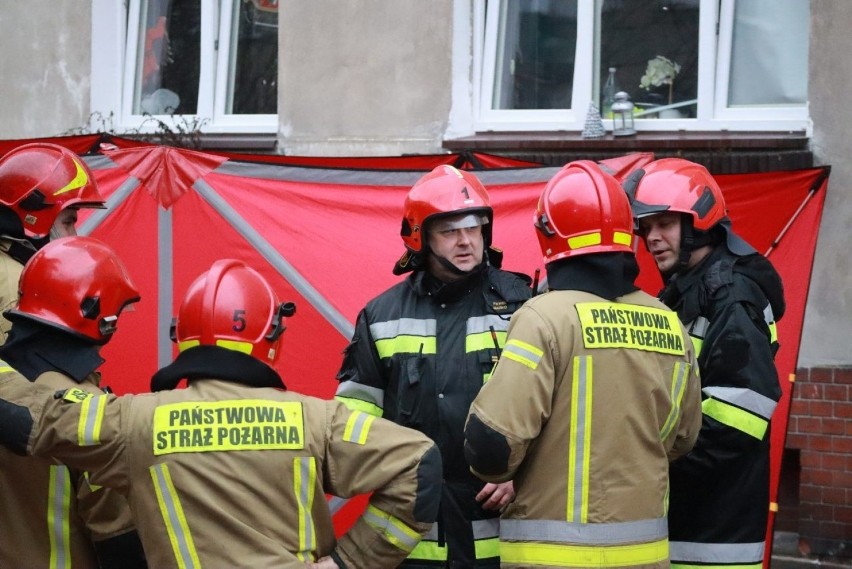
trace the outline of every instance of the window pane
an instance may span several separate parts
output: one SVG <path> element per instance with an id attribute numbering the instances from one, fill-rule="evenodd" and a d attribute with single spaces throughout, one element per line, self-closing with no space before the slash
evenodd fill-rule
<path id="1" fill-rule="evenodd" d="M 577 29 L 577 0 L 508 0 L 502 4 L 503 10 L 500 20 L 498 52 L 492 105 L 494 109 L 566 109 L 571 108 Z"/>
<path id="2" fill-rule="evenodd" d="M 610 68 L 615 68 L 615 78 L 618 89 L 627 92 L 636 106 L 638 118 L 672 118 L 695 117 L 697 96 L 699 24 L 699 0 L 600 0 L 601 18 L 599 74 L 602 100 Z M 611 102 L 601 100 L 602 113 L 606 116 Z"/>
<path id="3" fill-rule="evenodd" d="M 137 62 L 135 93 L 133 103 L 133 114 L 195 114 L 197 109 L 200 51 L 200 0 L 148 0 L 143 11 L 143 29 L 140 35 L 139 57 Z"/>
<path id="4" fill-rule="evenodd" d="M 783 104 L 804 104 L 807 99 L 807 78 L 810 13 L 808 0 L 750 0 L 737 2 L 735 7 L 728 103 L 730 107 L 738 106 Z"/>
<path id="5" fill-rule="evenodd" d="M 235 114 L 277 114 L 278 32 L 278 0 L 251 0 L 239 2 L 238 17 L 235 22 L 232 44 L 228 83 L 229 87 L 227 112 Z"/>

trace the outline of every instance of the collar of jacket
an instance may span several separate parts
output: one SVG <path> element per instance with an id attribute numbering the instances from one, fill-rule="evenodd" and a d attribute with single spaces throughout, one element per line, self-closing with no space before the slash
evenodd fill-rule
<path id="1" fill-rule="evenodd" d="M 6 342 L 0 349 L 0 357 L 30 381 L 34 381 L 40 375 L 49 371 L 55 371 L 65 375 L 80 383 L 104 363 L 104 359 L 99 356 L 99 346 L 69 333 L 25 319 L 19 319 L 14 321 Z"/>
<path id="2" fill-rule="evenodd" d="M 639 268 L 634 255 L 629 253 L 603 253 L 571 257 L 546 264 L 548 290 L 577 290 L 590 293 L 605 299 L 612 300 L 638 290 L 638 287 L 634 284 L 639 272 Z"/>
<path id="3" fill-rule="evenodd" d="M 470 274 L 455 281 L 445 283 L 426 270 L 417 271 L 409 277 L 409 283 L 419 296 L 431 296 L 439 303 L 452 303 L 467 295 L 475 289 L 479 287 L 485 272 L 488 267 L 487 263 L 483 262 L 472 270 Z"/>
<path id="4" fill-rule="evenodd" d="M 181 352 L 173 362 L 157 371 L 151 379 L 151 392 L 175 389 L 183 378 L 189 381 L 205 379 L 218 379 L 241 384 L 251 387 L 269 387 L 286 389 L 284 382 L 278 373 L 271 367 L 249 355 L 216 346 L 202 345 Z"/>

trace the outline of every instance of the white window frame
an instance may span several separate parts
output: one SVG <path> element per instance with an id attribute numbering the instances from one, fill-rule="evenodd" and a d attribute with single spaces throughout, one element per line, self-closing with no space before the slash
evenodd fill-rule
<path id="1" fill-rule="evenodd" d="M 470 24 L 466 25 L 464 18 L 456 17 L 454 49 L 454 81 L 469 81 L 473 83 L 469 89 L 454 88 L 454 93 L 471 92 L 473 100 L 469 105 L 454 100 L 454 111 L 469 108 L 472 116 L 460 117 L 458 111 L 451 114 L 448 131 L 458 136 L 491 131 L 511 132 L 532 131 L 581 131 L 593 93 L 597 89 L 595 37 L 600 20 L 598 0 L 579 0 L 575 72 L 572 97 L 572 109 L 552 110 L 491 110 L 491 97 L 493 90 L 494 65 L 485 63 L 495 61 L 497 47 L 498 9 L 491 10 L 486 19 L 485 0 L 473 0 L 472 9 L 468 8 Z M 683 119 L 635 119 L 637 131 L 812 131 L 807 105 L 786 106 L 769 106 L 761 108 L 726 108 L 735 0 L 716 0 L 700 0 L 699 71 L 697 93 L 697 118 Z M 463 34 L 473 34 L 473 49 L 461 54 L 458 47 L 468 42 L 458 41 Z M 459 4 L 467 4 L 469 0 L 455 0 L 457 12 L 465 10 Z M 499 6 L 505 0 L 491 0 L 491 5 Z M 604 120 L 605 129 L 611 130 L 613 126 Z M 464 66 L 468 66 L 470 73 L 464 73 Z"/>
<path id="2" fill-rule="evenodd" d="M 133 91 L 135 87 L 136 59 L 139 45 L 140 19 L 147 0 L 92 0 L 92 50 L 91 111 L 98 114 L 93 119 L 93 127 L 101 126 L 95 121 L 108 121 L 117 134 L 133 131 L 151 135 L 160 129 L 144 115 L 132 113 Z M 201 35 L 198 101 L 196 114 L 152 116 L 173 129 L 198 121 L 204 121 L 198 128 L 203 133 L 220 134 L 252 133 L 261 134 L 276 133 L 278 129 L 278 114 L 238 115 L 225 113 L 229 65 L 233 45 L 231 27 L 235 11 L 239 8 L 240 0 L 201 0 Z M 220 10 L 220 5 L 229 8 Z"/>

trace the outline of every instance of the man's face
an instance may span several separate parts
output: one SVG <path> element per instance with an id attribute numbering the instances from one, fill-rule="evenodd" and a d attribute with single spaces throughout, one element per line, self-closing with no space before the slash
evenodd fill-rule
<path id="1" fill-rule="evenodd" d="M 676 268 L 680 254 L 681 232 L 681 214 L 676 212 L 666 212 L 644 217 L 638 220 L 640 230 L 648 250 L 653 257 L 659 271 L 664 274 L 668 274 Z"/>
<path id="2" fill-rule="evenodd" d="M 428 259 L 428 270 L 442 281 L 449 282 L 461 278 L 441 264 L 436 257 L 441 257 L 447 260 L 460 270 L 467 272 L 472 270 L 482 262 L 484 250 L 484 242 L 481 225 L 455 229 L 446 227 L 459 220 L 463 219 L 467 216 L 463 214 L 437 221 L 434 227 L 427 231 L 428 244 L 430 252 Z"/>
<path id="3" fill-rule="evenodd" d="M 53 239 L 70 236 L 77 236 L 76 227 L 78 216 L 77 209 L 69 207 L 61 211 L 52 226 L 50 234 Z"/>

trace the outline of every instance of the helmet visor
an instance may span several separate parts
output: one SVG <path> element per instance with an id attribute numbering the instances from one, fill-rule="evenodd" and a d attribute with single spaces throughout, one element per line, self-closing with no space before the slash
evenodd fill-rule
<path id="1" fill-rule="evenodd" d="M 456 216 L 444 217 L 430 221 L 428 227 L 430 231 L 440 232 L 475 227 L 485 225 L 489 222 L 488 216 L 482 213 L 472 213 L 464 215 Z"/>

